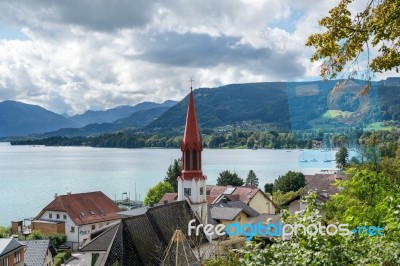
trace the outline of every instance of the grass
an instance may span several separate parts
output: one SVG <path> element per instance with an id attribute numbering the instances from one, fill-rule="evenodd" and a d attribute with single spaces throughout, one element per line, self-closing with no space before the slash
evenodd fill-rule
<path id="1" fill-rule="evenodd" d="M 349 117 L 352 113 L 352 112 L 337 110 L 328 110 L 321 116 L 326 119 L 332 118 L 330 119 L 335 118 L 341 115 L 343 117 Z"/>

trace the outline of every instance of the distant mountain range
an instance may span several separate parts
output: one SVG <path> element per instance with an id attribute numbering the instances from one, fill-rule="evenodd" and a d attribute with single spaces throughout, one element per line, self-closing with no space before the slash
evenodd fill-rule
<path id="1" fill-rule="evenodd" d="M 36 105 L 32 105 L 14 101 L 6 101 L 0 102 L 0 137 L 22 136 L 26 136 L 34 134 L 38 135 L 47 136 L 61 135 L 66 136 L 86 136 L 94 134 L 100 134 L 114 131 L 130 127 L 137 128 L 141 128 L 154 120 L 163 112 L 178 102 L 169 100 L 161 104 L 150 102 L 146 102 L 140 103 L 134 106 L 122 106 L 102 111 L 88 111 L 83 114 L 70 117 L 66 117 L 55 113 Z"/>
<path id="2" fill-rule="evenodd" d="M 202 130 L 224 130 L 225 126 L 250 130 L 267 129 L 279 131 L 310 129 L 332 127 L 340 125 L 350 125 L 360 127 L 366 127 L 380 121 L 400 121 L 400 78 L 389 78 L 385 80 L 372 83 L 372 88 L 366 96 L 358 95 L 364 84 L 357 80 L 348 82 L 344 89 L 336 88 L 338 81 L 286 82 L 272 82 L 237 84 L 233 84 L 215 88 L 201 88 L 194 91 L 199 124 Z M 57 136 L 87 136 L 129 129 L 136 129 L 143 133 L 176 135 L 182 133 L 187 108 L 188 96 L 179 102 L 168 101 L 161 104 L 148 102 L 141 103 L 134 106 L 121 106 L 103 111 L 88 111 L 83 114 L 67 117 L 53 113 L 40 107 L 11 101 L 0 102 L 0 137 L 9 136 L 25 136 L 33 133 L 40 134 L 40 137 Z"/>

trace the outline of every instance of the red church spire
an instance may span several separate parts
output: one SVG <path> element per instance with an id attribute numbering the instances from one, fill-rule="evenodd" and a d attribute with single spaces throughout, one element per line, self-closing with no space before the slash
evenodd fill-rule
<path id="1" fill-rule="evenodd" d="M 192 87 L 189 96 L 189 102 L 187 112 L 185 128 L 183 139 L 181 146 L 182 155 L 183 161 L 183 168 L 181 178 L 185 180 L 196 178 L 203 179 L 206 178 L 202 175 L 201 164 L 201 158 L 202 146 L 200 132 L 197 120 L 196 112 Z"/>

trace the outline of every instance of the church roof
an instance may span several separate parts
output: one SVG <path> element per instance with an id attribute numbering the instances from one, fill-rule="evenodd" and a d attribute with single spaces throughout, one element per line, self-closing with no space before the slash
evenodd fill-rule
<path id="1" fill-rule="evenodd" d="M 41 211 L 35 219 L 37 220 L 41 218 L 45 211 L 55 211 L 66 212 L 69 217 L 73 220 L 75 224 L 80 225 L 95 223 L 105 221 L 120 219 L 120 217 L 117 213 L 121 211 L 119 207 L 109 198 L 105 194 L 100 191 L 92 192 L 75 194 L 59 195 Z"/>
<path id="2" fill-rule="evenodd" d="M 150 208 L 144 214 L 123 218 L 119 224 L 111 228 L 91 241 L 80 250 L 83 251 L 92 251 L 105 252 L 101 265 L 111 265 L 118 260 L 121 265 L 159 265 L 162 261 L 164 252 L 173 236 L 176 229 L 179 228 L 187 235 L 188 224 L 190 220 L 195 219 L 195 215 L 186 201 L 178 201 L 176 202 L 162 205 Z"/>
<path id="3" fill-rule="evenodd" d="M 187 148 L 191 149 L 192 151 L 195 147 L 198 151 L 202 150 L 202 146 L 200 132 L 197 119 L 193 93 L 192 89 L 189 95 L 189 101 L 186 120 L 185 129 L 182 143 L 181 150 L 183 151 Z"/>

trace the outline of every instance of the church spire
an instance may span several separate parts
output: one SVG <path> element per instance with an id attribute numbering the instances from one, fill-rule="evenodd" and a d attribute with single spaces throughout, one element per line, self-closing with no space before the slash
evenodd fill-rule
<path id="1" fill-rule="evenodd" d="M 182 163 L 183 165 L 181 174 L 178 178 L 178 200 L 182 200 L 186 197 L 188 197 L 192 203 L 205 203 L 205 182 L 206 178 L 202 172 L 202 145 L 200 132 L 198 124 L 194 99 L 194 95 L 191 83 L 191 90 L 189 94 L 189 102 L 187 111 L 185 127 L 183 139 L 181 144 L 182 158 Z"/>

